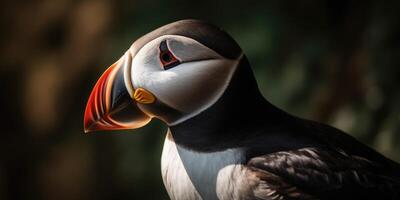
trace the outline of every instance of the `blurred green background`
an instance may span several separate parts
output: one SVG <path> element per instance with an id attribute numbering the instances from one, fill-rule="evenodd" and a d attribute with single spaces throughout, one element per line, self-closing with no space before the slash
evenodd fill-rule
<path id="1" fill-rule="evenodd" d="M 0 143 L 0 199 L 80 200 L 125 199 L 168 199 L 160 175 L 160 158 L 166 126 L 155 120 L 149 126 L 133 131 L 106 132 L 87 135 L 83 134 L 83 113 L 89 93 L 102 72 L 125 52 L 134 40 L 157 27 L 180 19 L 193 18 L 207 20 L 221 27 L 231 34 L 241 46 L 249 59 L 263 94 L 274 104 L 298 116 L 325 122 L 348 132 L 392 159 L 400 161 L 400 22 L 399 1 L 347 1 L 343 0 L 297 1 L 282 0 L 270 1 L 240 0 L 165 1 L 111 0 L 43 0 L 21 2 L 15 1 L 3 2 L 1 7 L 0 82 L 2 87 L 1 108 L 2 125 Z"/>

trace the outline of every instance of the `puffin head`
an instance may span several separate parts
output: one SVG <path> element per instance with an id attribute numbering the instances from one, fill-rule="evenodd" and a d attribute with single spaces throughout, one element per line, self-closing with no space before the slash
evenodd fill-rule
<path id="1" fill-rule="evenodd" d="M 170 126 L 176 125 L 197 115 L 207 109 L 218 101 L 228 86 L 243 56 L 240 47 L 227 33 L 217 27 L 205 22 L 196 20 L 182 20 L 161 27 L 147 34 L 135 41 L 122 57 L 108 68 L 99 79 L 91 92 L 84 115 L 84 131 L 134 129 L 146 125 L 153 117 L 162 120 Z"/>

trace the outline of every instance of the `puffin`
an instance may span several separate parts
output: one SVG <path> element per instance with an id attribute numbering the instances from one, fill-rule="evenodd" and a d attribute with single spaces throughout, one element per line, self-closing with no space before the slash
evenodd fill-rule
<path id="1" fill-rule="evenodd" d="M 296 117 L 272 105 L 260 92 L 248 60 L 240 47 L 228 33 L 213 24 L 199 20 L 188 19 L 174 22 L 161 27 L 137 39 L 124 54 L 101 75 L 90 94 L 84 115 L 84 132 L 135 129 L 145 126 L 154 118 L 164 121 L 168 127 L 161 157 L 161 172 L 164 185 L 170 198 L 174 200 L 254 200 L 325 199 L 400 199 L 400 165 L 389 159 L 340 130 L 325 124 Z"/>

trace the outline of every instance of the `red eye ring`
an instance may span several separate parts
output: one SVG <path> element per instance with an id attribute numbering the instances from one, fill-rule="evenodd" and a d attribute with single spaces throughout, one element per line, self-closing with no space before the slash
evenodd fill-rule
<path id="1" fill-rule="evenodd" d="M 162 64 L 165 70 L 169 69 L 178 65 L 180 62 L 172 53 L 168 48 L 166 41 L 163 41 L 160 45 L 160 53 L 159 57 Z"/>
<path id="2" fill-rule="evenodd" d="M 165 52 L 161 52 L 160 55 L 160 59 L 162 63 L 164 66 L 178 61 L 179 62 L 175 56 L 169 51 L 163 51 Z"/>

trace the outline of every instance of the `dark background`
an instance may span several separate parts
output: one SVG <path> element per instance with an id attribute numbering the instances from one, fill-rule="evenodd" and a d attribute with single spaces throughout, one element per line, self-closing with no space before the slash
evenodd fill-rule
<path id="1" fill-rule="evenodd" d="M 191 18 L 203 19 L 219 25 L 235 38 L 249 58 L 264 96 L 274 104 L 299 116 L 324 122 L 346 131 L 390 158 L 400 161 L 400 22 L 399 1 L 346 1 L 342 0 L 298 1 L 282 0 L 270 1 L 240 0 L 162 1 L 62 0 L 20 1 L 3 2 L 1 7 L 0 82 L 2 96 L 0 102 L 1 111 L 0 166 L 0 199 L 86 200 L 119 199 L 168 199 L 160 175 L 160 158 L 166 127 L 160 121 L 153 121 L 149 126 L 133 131 L 106 132 L 87 135 L 83 133 L 83 113 L 89 93 L 102 72 L 128 49 L 132 42 L 140 36 L 160 26 L 180 19 Z"/>

